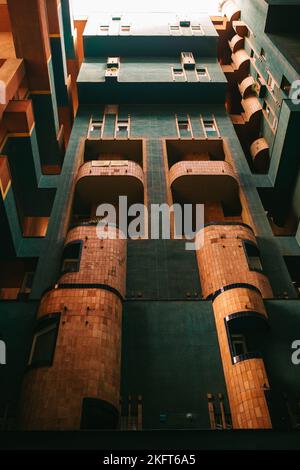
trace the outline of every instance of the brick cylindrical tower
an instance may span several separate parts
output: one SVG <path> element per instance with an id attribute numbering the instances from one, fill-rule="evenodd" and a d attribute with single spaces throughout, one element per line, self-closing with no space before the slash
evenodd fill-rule
<path id="1" fill-rule="evenodd" d="M 72 229 L 68 234 L 63 255 L 62 274 L 54 289 L 46 293 L 42 299 L 38 313 L 38 321 L 27 372 L 25 377 L 21 400 L 21 428 L 28 430 L 52 430 L 103 429 L 116 427 L 118 420 L 120 377 L 120 365 L 122 302 L 125 293 L 126 271 L 126 240 L 120 238 L 100 240 L 97 236 L 95 226 L 83 226 Z"/>
<path id="2" fill-rule="evenodd" d="M 269 387 L 268 379 L 260 350 L 268 321 L 263 299 L 272 297 L 272 292 L 268 279 L 263 273 L 255 237 L 251 228 L 243 224 L 212 224 L 204 228 L 204 244 L 197 252 L 198 263 L 202 288 L 203 297 L 212 301 L 224 373 L 234 428 L 272 428 L 265 392 Z"/>

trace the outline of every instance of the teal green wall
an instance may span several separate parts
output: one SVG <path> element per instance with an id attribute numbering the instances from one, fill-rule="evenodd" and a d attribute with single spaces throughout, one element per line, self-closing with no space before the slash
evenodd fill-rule
<path id="1" fill-rule="evenodd" d="M 121 395 L 125 407 L 129 395 L 136 397 L 141 394 L 143 398 L 143 428 L 148 429 L 188 429 L 195 428 L 210 429 L 210 424 L 208 410 L 207 393 L 226 394 L 225 386 L 211 302 L 183 301 L 172 302 L 156 301 L 127 301 L 124 306 L 122 346 L 122 378 Z M 191 423 L 186 417 L 186 413 L 192 413 L 195 417 Z M 166 422 L 160 422 L 160 414 L 166 415 Z"/>

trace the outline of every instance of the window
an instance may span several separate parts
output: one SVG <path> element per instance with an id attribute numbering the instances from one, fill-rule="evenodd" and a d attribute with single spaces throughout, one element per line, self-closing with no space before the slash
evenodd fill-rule
<path id="1" fill-rule="evenodd" d="M 112 21 L 121 21 L 121 16 L 113 16 L 112 19 Z"/>
<path id="2" fill-rule="evenodd" d="M 82 241 L 73 241 L 65 246 L 63 253 L 62 260 L 62 269 L 61 267 L 62 274 L 71 273 L 79 271 L 80 262 L 82 247 Z"/>
<path id="3" fill-rule="evenodd" d="M 250 52 L 250 57 L 253 58 L 254 58 L 254 51 L 252 48 Z"/>
<path id="4" fill-rule="evenodd" d="M 109 25 L 100 25 L 100 32 L 104 33 L 108 33 L 109 31 Z"/>
<path id="5" fill-rule="evenodd" d="M 131 29 L 131 26 L 129 25 L 122 25 L 121 28 L 121 32 L 124 33 L 130 33 Z"/>
<path id="6" fill-rule="evenodd" d="M 267 72 L 268 74 L 268 80 L 267 82 L 268 86 L 272 92 L 274 91 L 276 84 L 274 77 L 273 77 L 269 71 Z"/>
<path id="7" fill-rule="evenodd" d="M 88 138 L 93 139 L 100 139 L 101 137 L 102 132 L 103 122 L 102 120 L 94 120 L 92 119 L 90 123 L 88 134 Z"/>
<path id="8" fill-rule="evenodd" d="M 263 105 L 263 109 L 265 112 L 266 117 L 269 123 L 269 124 L 273 130 L 276 130 L 277 125 L 278 121 L 276 115 L 266 101 L 264 101 Z"/>
<path id="9" fill-rule="evenodd" d="M 261 47 L 260 56 L 263 60 L 266 60 L 266 54 L 264 49 L 262 48 Z"/>
<path id="10" fill-rule="evenodd" d="M 125 120 L 118 120 L 116 127 L 116 137 L 123 137 L 128 138 L 129 136 L 129 120 L 127 119 L 123 119 Z"/>
<path id="11" fill-rule="evenodd" d="M 193 24 L 195 25 L 191 25 L 191 29 L 193 33 L 193 34 L 198 35 L 203 35 L 203 31 L 201 25 L 199 24 Z"/>
<path id="12" fill-rule="evenodd" d="M 213 119 L 206 119 L 202 120 L 204 131 L 206 135 L 206 137 L 214 137 L 219 135 L 218 132 L 215 122 Z"/>
<path id="13" fill-rule="evenodd" d="M 185 78 L 184 71 L 182 68 L 174 68 L 173 66 L 172 70 L 173 76 L 173 80 L 177 80 L 181 81 Z"/>
<path id="14" fill-rule="evenodd" d="M 191 23 L 190 22 L 189 20 L 181 20 L 180 22 L 180 26 L 183 28 L 189 28 Z"/>
<path id="15" fill-rule="evenodd" d="M 247 348 L 245 336 L 241 334 L 232 334 L 231 336 L 231 340 L 233 356 L 239 356 L 243 355 L 247 353 Z"/>
<path id="16" fill-rule="evenodd" d="M 259 251 L 256 245 L 252 242 L 248 240 L 244 240 L 243 242 L 245 253 L 247 258 L 248 266 L 250 271 L 256 271 L 263 272 L 263 268 L 262 265 Z"/>
<path id="17" fill-rule="evenodd" d="M 24 276 L 21 288 L 20 287 L 19 298 L 22 297 L 28 298 L 27 297 L 30 295 L 32 288 L 34 276 L 35 273 L 33 272 L 26 272 Z"/>
<path id="18" fill-rule="evenodd" d="M 172 34 L 174 34 L 179 35 L 180 33 L 180 29 L 179 25 L 170 25 L 169 27 L 171 35 Z"/>
<path id="19" fill-rule="evenodd" d="M 263 107 L 263 108 L 267 116 L 268 118 L 271 112 L 271 109 L 267 102 L 265 101 L 264 100 Z"/>
<path id="20" fill-rule="evenodd" d="M 281 90 L 286 94 L 284 95 L 289 96 L 291 88 L 291 84 L 283 74 L 281 85 Z"/>
<path id="21" fill-rule="evenodd" d="M 36 329 L 34 335 L 31 351 L 30 353 L 28 365 L 34 367 L 51 366 L 53 362 L 54 355 L 58 332 L 59 323 L 60 315 L 59 313 L 51 314 L 51 315 L 40 320 Z"/>
<path id="22" fill-rule="evenodd" d="M 200 79 L 204 77 L 207 77 L 208 73 L 207 75 L 207 69 L 203 67 L 199 68 L 198 69 L 197 67 L 196 72 L 198 79 Z"/>
<path id="23" fill-rule="evenodd" d="M 181 55 L 181 62 L 184 68 L 187 69 L 195 69 L 195 60 L 192 52 L 182 52 Z"/>
<path id="24" fill-rule="evenodd" d="M 191 131 L 190 130 L 190 125 L 188 120 L 178 120 L 178 124 L 179 130 Z"/>

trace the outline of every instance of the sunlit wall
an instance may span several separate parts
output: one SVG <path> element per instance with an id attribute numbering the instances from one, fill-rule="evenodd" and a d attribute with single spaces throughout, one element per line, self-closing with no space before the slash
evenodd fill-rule
<path id="1" fill-rule="evenodd" d="M 190 12 L 205 12 L 211 15 L 218 14 L 218 8 L 219 0 L 151 0 L 148 2 L 141 0 L 71 0 L 73 8 L 74 17 L 87 16 L 94 12 L 116 12 L 120 13 L 135 12 L 175 12 L 188 14 Z"/>

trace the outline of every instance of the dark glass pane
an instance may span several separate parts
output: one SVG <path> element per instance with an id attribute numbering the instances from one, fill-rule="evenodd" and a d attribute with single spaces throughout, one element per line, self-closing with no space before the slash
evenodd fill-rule
<path id="1" fill-rule="evenodd" d="M 33 355 L 32 354 L 31 364 L 39 363 L 42 362 L 51 363 L 56 340 L 57 330 L 57 326 L 55 323 L 51 329 L 47 330 L 43 333 L 38 333 L 35 341 Z"/>

